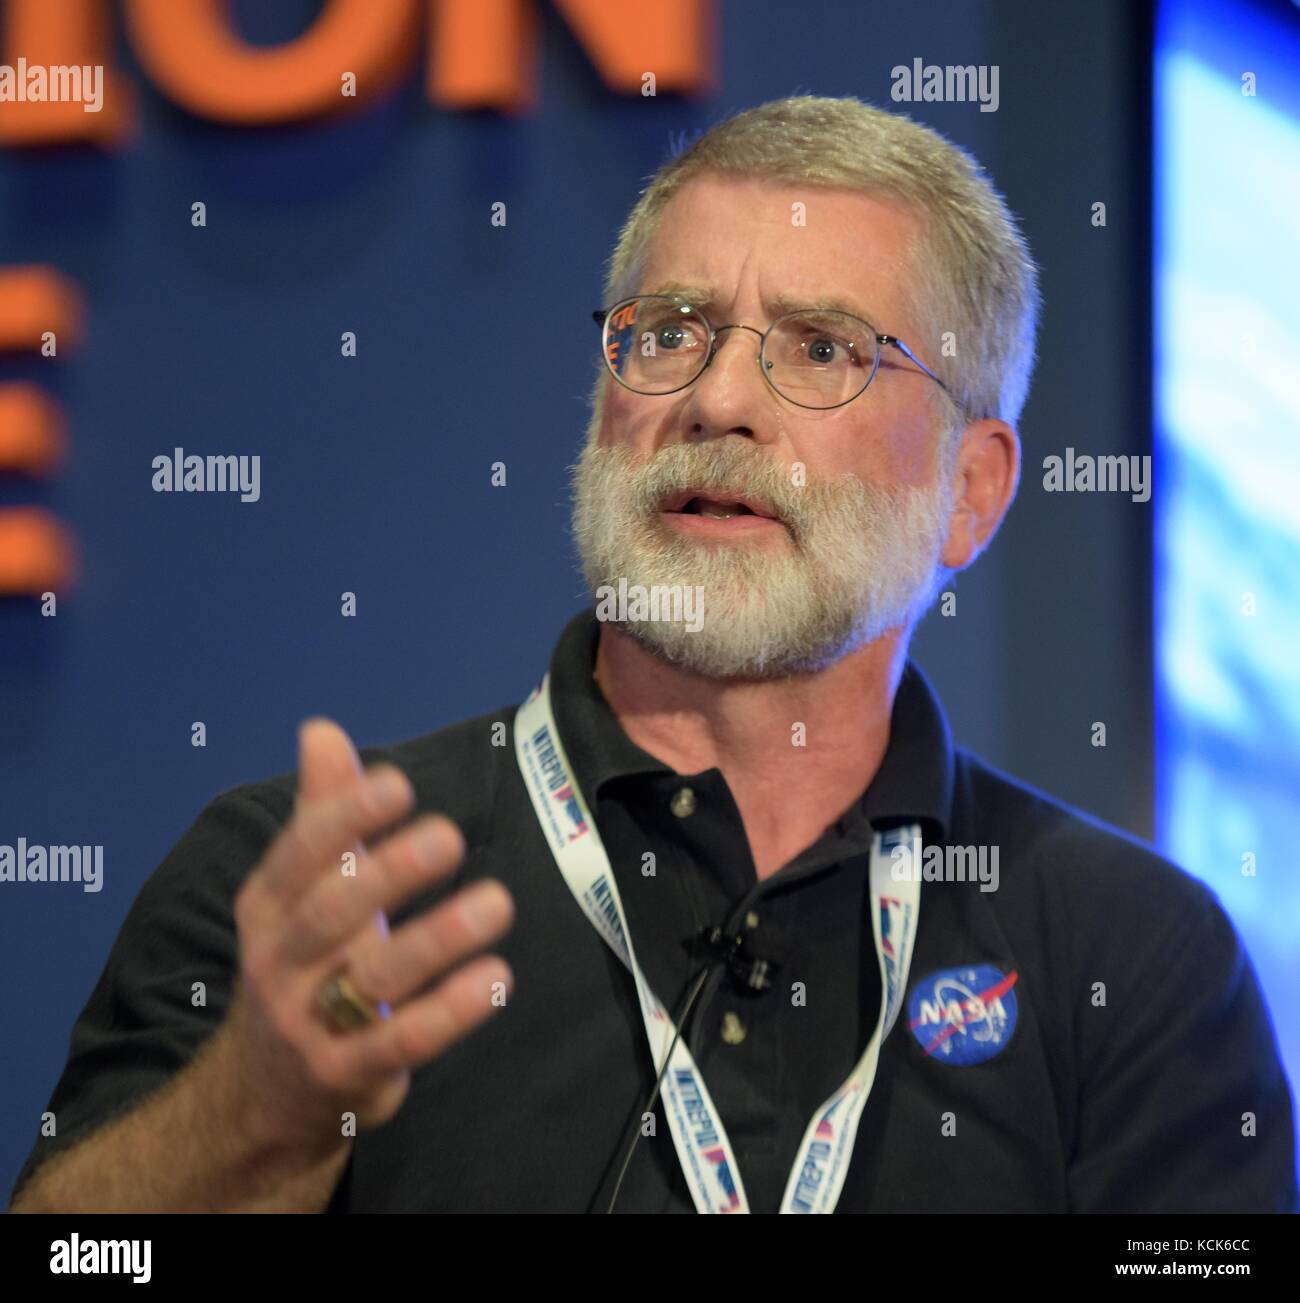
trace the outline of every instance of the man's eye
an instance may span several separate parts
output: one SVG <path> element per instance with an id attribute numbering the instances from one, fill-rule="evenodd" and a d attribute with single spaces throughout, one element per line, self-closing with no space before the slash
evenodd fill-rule
<path id="1" fill-rule="evenodd" d="M 834 364 L 842 364 L 852 361 L 854 354 L 852 349 L 844 342 L 834 338 L 824 336 L 805 342 L 804 351 L 809 362 L 819 366 L 826 366 Z"/>
<path id="2" fill-rule="evenodd" d="M 654 352 L 687 352 L 702 346 L 706 341 L 703 331 L 689 323 L 671 322 L 651 327 L 644 332 L 643 339 L 651 345 Z"/>

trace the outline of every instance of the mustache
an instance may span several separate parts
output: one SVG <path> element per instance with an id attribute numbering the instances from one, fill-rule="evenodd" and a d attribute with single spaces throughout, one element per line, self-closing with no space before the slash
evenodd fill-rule
<path id="1" fill-rule="evenodd" d="M 726 500 L 744 498 L 762 501 L 798 535 L 811 526 L 810 486 L 796 484 L 790 468 L 742 445 L 669 444 L 646 459 L 621 446 L 588 449 L 587 456 L 603 463 L 605 472 L 619 475 L 627 507 L 638 515 L 649 516 L 659 511 L 666 501 L 689 490 Z"/>

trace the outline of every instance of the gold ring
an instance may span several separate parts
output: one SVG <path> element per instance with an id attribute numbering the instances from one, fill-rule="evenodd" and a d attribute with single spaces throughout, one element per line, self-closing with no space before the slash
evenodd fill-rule
<path id="1" fill-rule="evenodd" d="M 341 1032 L 355 1030 L 378 1020 L 379 1011 L 357 992 L 342 970 L 338 970 L 323 982 L 317 993 L 317 1005 L 328 1024 L 335 1030 Z"/>

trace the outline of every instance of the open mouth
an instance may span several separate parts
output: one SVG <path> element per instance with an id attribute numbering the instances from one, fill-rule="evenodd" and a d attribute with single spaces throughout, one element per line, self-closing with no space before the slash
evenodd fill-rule
<path id="1" fill-rule="evenodd" d="M 719 496 L 715 497 L 688 491 L 676 495 L 668 500 L 660 510 L 668 514 L 700 517 L 719 520 L 727 520 L 739 517 L 748 517 L 779 523 L 775 514 L 766 504 L 759 501 Z"/>

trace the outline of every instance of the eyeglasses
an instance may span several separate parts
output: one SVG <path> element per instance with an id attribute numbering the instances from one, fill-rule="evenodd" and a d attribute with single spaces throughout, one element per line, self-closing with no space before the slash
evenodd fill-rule
<path id="1" fill-rule="evenodd" d="M 640 395 L 667 395 L 685 388 L 701 375 L 716 355 L 718 335 L 729 329 L 744 329 L 760 335 L 758 362 L 763 376 L 777 393 L 798 406 L 814 409 L 836 408 L 854 400 L 869 386 L 879 368 L 882 346 L 897 349 L 947 392 L 947 387 L 899 338 L 882 333 L 855 315 L 833 310 L 801 309 L 779 316 L 765 332 L 736 323 L 713 328 L 699 309 L 676 295 L 635 296 L 592 314 L 602 331 L 602 357 L 617 382 Z"/>

